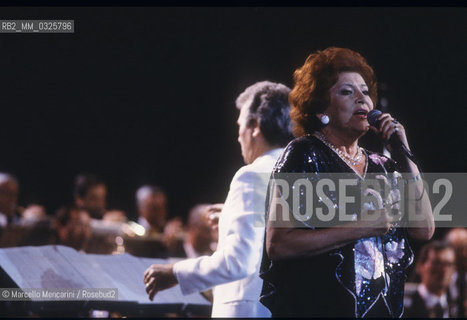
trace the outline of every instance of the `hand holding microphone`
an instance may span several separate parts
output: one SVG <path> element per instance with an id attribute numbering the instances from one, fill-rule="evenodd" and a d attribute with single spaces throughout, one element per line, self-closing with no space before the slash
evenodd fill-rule
<path id="1" fill-rule="evenodd" d="M 413 155 L 407 146 L 408 146 L 407 140 L 405 136 L 405 130 L 403 126 L 396 120 L 386 113 L 384 114 L 379 110 L 374 109 L 370 111 L 367 115 L 367 120 L 371 126 L 377 129 L 377 131 L 381 136 L 391 153 L 403 154 L 415 163 L 417 163 Z"/>

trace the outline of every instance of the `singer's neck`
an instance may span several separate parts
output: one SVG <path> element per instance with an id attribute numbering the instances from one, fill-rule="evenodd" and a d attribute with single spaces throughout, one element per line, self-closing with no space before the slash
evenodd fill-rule
<path id="1" fill-rule="evenodd" d="M 355 156 L 358 151 L 358 138 L 354 138 L 340 134 L 334 130 L 328 127 L 326 127 L 321 130 L 321 132 L 326 138 L 330 143 L 340 150 L 344 152 L 350 156 Z"/>

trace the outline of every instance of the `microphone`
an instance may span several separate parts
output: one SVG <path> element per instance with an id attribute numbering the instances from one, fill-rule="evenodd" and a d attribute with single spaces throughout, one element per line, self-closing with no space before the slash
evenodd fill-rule
<path id="1" fill-rule="evenodd" d="M 408 148 L 403 144 L 398 135 L 394 132 L 390 137 L 386 144 L 388 144 L 394 152 L 404 153 L 407 157 L 415 163 L 417 163 L 414 156 Z M 382 113 L 380 110 L 372 109 L 367 115 L 367 119 L 370 125 L 375 127 L 375 128 L 379 129 L 381 121 L 377 119 Z"/>

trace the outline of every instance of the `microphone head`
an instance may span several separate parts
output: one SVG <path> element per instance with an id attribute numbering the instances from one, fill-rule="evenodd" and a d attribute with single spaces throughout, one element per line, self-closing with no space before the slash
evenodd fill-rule
<path id="1" fill-rule="evenodd" d="M 383 113 L 379 110 L 373 109 L 367 115 L 367 120 L 370 125 L 375 127 L 378 128 L 379 126 L 379 121 L 377 118 Z"/>

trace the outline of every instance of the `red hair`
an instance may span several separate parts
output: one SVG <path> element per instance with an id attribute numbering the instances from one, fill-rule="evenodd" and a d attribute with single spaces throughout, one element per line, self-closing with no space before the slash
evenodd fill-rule
<path id="1" fill-rule="evenodd" d="M 310 54 L 301 68 L 294 71 L 294 87 L 289 95 L 289 99 L 291 106 L 291 118 L 294 123 L 294 135 L 298 137 L 303 135 L 308 134 L 320 129 L 322 125 L 316 117 L 316 113 L 322 113 L 328 107 L 329 101 L 329 90 L 338 80 L 339 73 L 344 72 L 356 72 L 360 74 L 365 81 L 369 89 L 369 94 L 375 106 L 377 101 L 377 84 L 373 69 L 368 64 L 365 58 L 358 53 L 349 49 L 343 48 L 330 47 L 330 48 Z"/>

